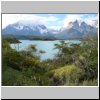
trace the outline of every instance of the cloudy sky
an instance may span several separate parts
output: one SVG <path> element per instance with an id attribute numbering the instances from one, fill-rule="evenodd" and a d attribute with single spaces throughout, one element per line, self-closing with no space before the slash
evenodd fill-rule
<path id="1" fill-rule="evenodd" d="M 98 15 L 96 14 L 2 14 L 2 28 L 5 28 L 7 25 L 15 23 L 19 21 L 26 23 L 31 23 L 38 24 L 38 23 L 46 25 L 48 28 L 57 29 L 61 28 L 62 27 L 67 27 L 68 23 L 71 21 L 75 21 L 76 19 L 80 21 L 79 22 L 85 21 L 86 23 L 92 25 L 94 24 L 94 20 L 97 20 L 98 19 Z"/>

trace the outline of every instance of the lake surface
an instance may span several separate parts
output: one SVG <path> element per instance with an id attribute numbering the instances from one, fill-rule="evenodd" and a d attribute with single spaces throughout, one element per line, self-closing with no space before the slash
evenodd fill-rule
<path id="1" fill-rule="evenodd" d="M 42 50 L 46 52 L 42 54 L 41 54 L 40 58 L 41 60 L 52 59 L 56 56 L 54 55 L 59 51 L 56 49 L 54 49 L 54 44 L 61 42 L 59 41 L 61 40 L 49 41 L 35 40 L 18 40 L 22 43 L 14 44 L 11 44 L 11 47 L 14 49 L 21 51 L 21 50 L 25 50 L 29 45 L 34 44 L 36 45 L 37 50 Z M 65 40 L 66 43 L 75 43 L 76 44 L 82 42 L 78 40 Z M 19 48 L 18 49 L 18 44 L 19 44 Z"/>

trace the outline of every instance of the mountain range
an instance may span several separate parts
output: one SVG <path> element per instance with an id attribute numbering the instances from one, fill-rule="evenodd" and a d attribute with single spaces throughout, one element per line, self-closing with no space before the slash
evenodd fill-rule
<path id="1" fill-rule="evenodd" d="M 22 38 L 35 37 L 53 37 L 57 39 L 66 39 L 77 38 L 81 38 L 85 36 L 92 35 L 97 35 L 98 32 L 97 21 L 95 21 L 95 25 L 89 25 L 83 21 L 84 22 L 79 23 L 79 22 L 80 21 L 76 20 L 73 22 L 69 22 L 67 26 L 68 27 L 62 27 L 61 29 L 57 30 L 50 29 L 44 25 L 42 24 L 36 24 L 32 23 L 34 24 L 30 23 L 32 24 L 28 23 L 26 24 L 20 21 L 13 24 L 9 24 L 6 28 L 2 29 L 2 33 L 3 37 L 14 37 L 22 39 Z"/>

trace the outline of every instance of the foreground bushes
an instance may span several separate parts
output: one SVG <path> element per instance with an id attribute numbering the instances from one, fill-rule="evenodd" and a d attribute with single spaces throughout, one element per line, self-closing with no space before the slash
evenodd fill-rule
<path id="1" fill-rule="evenodd" d="M 83 41 L 81 44 L 69 44 L 62 41 L 58 44 L 55 44 L 55 49 L 58 49 L 59 52 L 56 54 L 54 59 L 52 60 L 49 59 L 44 61 L 40 61 L 37 51 L 36 47 L 35 45 L 31 45 L 25 50 L 21 51 L 17 51 L 15 50 L 10 48 L 8 40 L 3 39 L 2 49 L 3 47 L 2 58 L 2 64 L 3 62 L 2 69 L 2 85 L 15 86 L 13 85 L 20 86 L 60 86 L 58 85 L 65 86 L 94 86 L 98 85 L 98 46 L 97 39 L 95 38 L 92 39 Z M 40 53 L 44 53 L 42 50 Z"/>

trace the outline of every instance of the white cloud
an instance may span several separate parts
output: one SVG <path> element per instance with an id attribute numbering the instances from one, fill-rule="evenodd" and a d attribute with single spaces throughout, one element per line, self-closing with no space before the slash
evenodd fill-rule
<path id="1" fill-rule="evenodd" d="M 84 21 L 88 24 L 92 25 L 96 22 L 93 20 L 99 19 L 97 18 L 98 16 L 95 17 L 88 14 L 66 14 L 64 19 L 63 19 L 58 16 L 54 16 L 57 14 L 48 14 L 48 16 L 43 16 L 36 14 L 2 14 L 2 28 L 5 28 L 7 25 L 15 23 L 21 20 L 21 22 L 22 22 L 26 24 L 28 23 L 32 24 L 30 23 L 39 24 L 37 23 L 43 24 L 52 29 L 56 29 L 58 30 L 62 27 L 67 27 L 68 23 L 72 21 L 72 22 L 76 20 L 79 20 L 80 24 L 83 20 Z M 86 16 L 88 17 L 85 17 Z"/>
<path id="2" fill-rule="evenodd" d="M 63 26 L 49 26 L 49 29 L 58 30 Z"/>
<path id="3" fill-rule="evenodd" d="M 68 14 L 62 22 L 64 23 L 63 26 L 63 27 L 67 27 L 69 22 L 74 22 L 72 21 L 79 20 L 80 22 L 81 18 L 81 15 L 78 15 L 74 14 L 76 15 L 70 14 L 69 15 Z"/>
<path id="4" fill-rule="evenodd" d="M 90 25 L 94 25 L 95 24 L 95 20 L 98 20 L 98 16 L 94 17 L 93 17 L 89 16 L 91 17 L 85 18 L 85 22 Z"/>
<path id="5" fill-rule="evenodd" d="M 17 22 L 19 19 L 19 14 L 15 15 L 17 14 L 2 14 L 2 28 L 6 27 L 9 23 L 10 24 Z"/>
<path id="6" fill-rule="evenodd" d="M 2 14 L 2 28 L 5 28 L 7 25 L 12 24 L 21 20 L 23 21 L 21 22 L 27 23 L 31 22 L 29 23 L 39 24 L 37 23 L 45 24 L 45 25 L 49 23 L 47 22 L 57 21 L 58 19 L 59 18 L 55 17 L 52 15 L 46 17 L 42 16 L 40 16 L 32 14 Z"/>
<path id="7" fill-rule="evenodd" d="M 90 25 L 94 25 L 95 21 L 93 21 L 98 19 L 96 15 L 96 17 L 89 15 L 91 16 L 85 17 L 84 16 L 86 15 L 82 14 L 76 14 L 72 15 L 74 14 L 68 14 L 70 15 L 66 15 L 65 19 L 63 21 L 62 19 L 63 27 L 67 27 L 69 22 L 74 22 L 72 21 L 78 20 L 79 22 L 79 24 L 83 21 Z"/>

